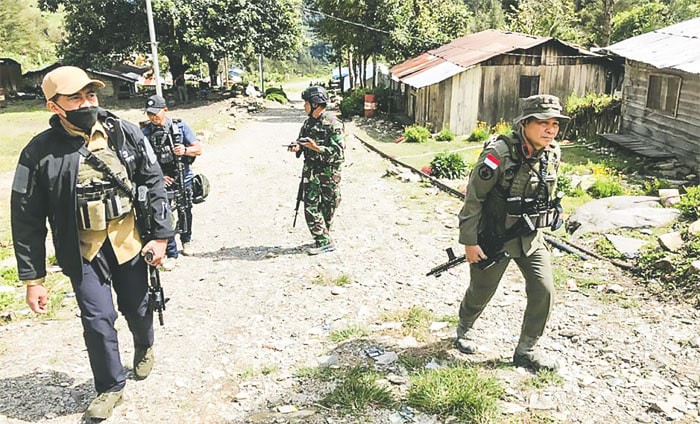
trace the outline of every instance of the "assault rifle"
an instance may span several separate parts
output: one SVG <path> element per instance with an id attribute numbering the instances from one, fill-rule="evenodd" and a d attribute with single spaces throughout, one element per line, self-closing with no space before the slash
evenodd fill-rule
<path id="1" fill-rule="evenodd" d="M 536 230 L 528 214 L 523 214 L 514 225 L 510 227 L 502 234 L 498 236 L 489 236 L 482 234 L 478 234 L 478 245 L 480 246 L 487 258 L 473 264 L 481 270 L 487 269 L 495 264 L 509 258 L 508 253 L 502 250 L 505 243 L 514 238 L 529 234 Z M 466 261 L 465 255 L 456 256 L 452 248 L 446 249 L 448 257 L 448 261 L 433 268 L 425 276 L 435 275 L 436 278 L 446 271 Z"/>
<path id="2" fill-rule="evenodd" d="M 177 223 L 177 231 L 180 233 L 186 233 L 189 227 L 187 217 L 187 212 L 192 206 L 192 195 L 190 190 L 185 187 L 185 169 L 184 158 L 174 155 L 175 150 L 173 140 L 169 131 L 164 131 L 164 138 L 172 152 L 174 158 L 175 168 L 175 182 L 174 194 L 178 218 Z M 174 121 L 171 125 L 175 126 L 177 125 Z"/>
<path id="3" fill-rule="evenodd" d="M 169 298 L 165 298 L 164 291 L 160 281 L 160 276 L 158 268 L 150 264 L 154 253 L 150 251 L 146 253 L 145 259 L 148 265 L 149 285 L 149 298 L 148 300 L 149 310 L 157 313 L 160 325 L 164 325 L 163 312 L 166 308 L 166 304 Z M 154 238 L 152 224 L 152 216 L 148 194 L 148 188 L 145 186 L 139 186 L 137 192 L 136 203 L 136 209 L 137 219 L 143 240 L 148 242 Z"/>
<path id="4" fill-rule="evenodd" d="M 295 227 L 297 219 L 299 208 L 304 196 L 304 175 L 303 171 L 299 183 L 296 201 L 294 218 L 293 223 L 293 227 Z"/>

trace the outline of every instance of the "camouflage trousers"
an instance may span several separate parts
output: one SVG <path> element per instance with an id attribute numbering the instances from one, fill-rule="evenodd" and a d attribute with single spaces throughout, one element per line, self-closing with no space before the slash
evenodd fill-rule
<path id="1" fill-rule="evenodd" d="M 336 167 L 327 167 L 318 169 L 307 169 L 304 194 L 304 206 L 305 218 L 308 227 L 318 246 L 323 246 L 329 244 L 331 240 L 329 233 L 333 216 L 341 200 L 339 186 L 341 179 L 340 170 Z"/>

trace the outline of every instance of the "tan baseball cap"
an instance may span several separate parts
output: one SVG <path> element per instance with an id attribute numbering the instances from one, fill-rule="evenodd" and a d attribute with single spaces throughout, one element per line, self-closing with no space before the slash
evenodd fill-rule
<path id="1" fill-rule="evenodd" d="M 63 66 L 55 69 L 45 75 L 41 87 L 47 101 L 52 98 L 57 94 L 70 95 L 78 92 L 87 86 L 92 84 L 99 88 L 106 87 L 103 82 L 89 77 L 85 71 L 77 67 L 71 66 Z"/>

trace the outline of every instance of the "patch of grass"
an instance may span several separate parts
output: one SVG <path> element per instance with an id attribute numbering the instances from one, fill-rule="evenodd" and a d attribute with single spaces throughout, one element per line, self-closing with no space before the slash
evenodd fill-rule
<path id="1" fill-rule="evenodd" d="M 598 253 L 603 256 L 608 258 L 617 259 L 623 259 L 624 257 L 605 236 L 600 236 L 595 242 L 595 248 Z"/>
<path id="2" fill-rule="evenodd" d="M 554 286 L 558 288 L 564 288 L 566 282 L 570 277 L 570 271 L 568 268 L 555 263 L 552 269 L 553 274 Z"/>
<path id="3" fill-rule="evenodd" d="M 311 282 L 313 284 L 325 286 L 337 286 L 342 287 L 348 285 L 352 283 L 352 278 L 345 274 L 341 274 L 337 276 L 333 276 L 325 273 L 321 273 L 312 279 Z"/>
<path id="4" fill-rule="evenodd" d="M 299 378 L 309 379 L 327 382 L 331 381 L 334 379 L 338 378 L 342 375 L 342 371 L 340 369 L 329 367 L 302 367 L 294 374 Z"/>
<path id="5" fill-rule="evenodd" d="M 697 220 L 700 216 L 700 185 L 695 187 L 690 187 L 686 189 L 686 193 L 681 196 L 681 200 L 676 206 L 680 211 L 683 217 L 689 220 Z"/>
<path id="6" fill-rule="evenodd" d="M 542 370 L 538 370 L 536 375 L 526 380 L 522 383 L 523 388 L 528 389 L 534 388 L 535 389 L 541 389 L 545 387 L 552 386 L 560 386 L 564 384 L 564 380 L 559 374 L 554 371 Z"/>
<path id="7" fill-rule="evenodd" d="M 334 342 L 337 343 L 353 338 L 359 338 L 368 336 L 370 333 L 370 331 L 363 327 L 359 326 L 351 326 L 344 329 L 332 331 L 329 336 L 329 339 Z"/>
<path id="8" fill-rule="evenodd" d="M 260 371 L 261 375 L 268 375 L 276 373 L 279 371 L 279 367 L 275 365 L 263 365 Z"/>
<path id="9" fill-rule="evenodd" d="M 392 311 L 383 314 L 381 318 L 385 322 L 396 321 L 402 323 L 401 334 L 404 336 L 412 335 L 418 340 L 425 340 L 428 336 L 430 324 L 437 319 L 435 315 L 430 311 L 422 307 L 415 305 L 406 310 Z"/>
<path id="10" fill-rule="evenodd" d="M 360 413 L 369 407 L 390 408 L 395 405 L 395 401 L 391 392 L 388 388 L 378 383 L 378 380 L 382 378 L 381 374 L 367 368 L 357 366 L 347 371 L 346 374 L 340 377 L 335 388 L 321 401 L 321 404 L 327 407 L 337 409 L 342 413 L 352 414 L 356 414 Z"/>
<path id="11" fill-rule="evenodd" d="M 483 422 L 495 422 L 499 415 L 498 400 L 505 392 L 498 380 L 492 377 L 482 375 L 478 369 L 461 365 L 446 367 L 434 370 L 427 370 L 411 378 L 412 384 L 408 393 L 408 404 L 424 412 L 444 416 L 456 416 L 460 422 L 478 423 Z"/>
<path id="12" fill-rule="evenodd" d="M 597 199 L 620 195 L 624 192 L 620 179 L 617 177 L 607 176 L 603 176 L 597 179 L 587 191 L 592 197 Z"/>

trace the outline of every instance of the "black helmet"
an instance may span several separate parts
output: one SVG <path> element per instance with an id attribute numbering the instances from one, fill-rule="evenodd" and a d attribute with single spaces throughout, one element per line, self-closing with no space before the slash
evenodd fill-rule
<path id="1" fill-rule="evenodd" d="M 310 86 L 306 88 L 302 94 L 302 99 L 309 102 L 313 104 L 326 104 L 329 99 L 328 95 L 326 91 L 323 87 L 319 86 Z"/>

